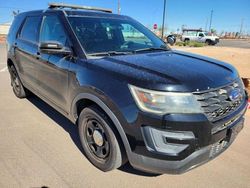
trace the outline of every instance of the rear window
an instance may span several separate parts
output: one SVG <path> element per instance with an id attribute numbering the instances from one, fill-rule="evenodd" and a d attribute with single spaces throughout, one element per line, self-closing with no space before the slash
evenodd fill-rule
<path id="1" fill-rule="evenodd" d="M 40 28 L 41 17 L 35 16 L 31 16 L 33 17 L 27 17 L 24 24 L 23 25 L 21 32 L 19 36 L 22 39 L 32 42 L 37 43 L 38 41 L 39 28 Z"/>

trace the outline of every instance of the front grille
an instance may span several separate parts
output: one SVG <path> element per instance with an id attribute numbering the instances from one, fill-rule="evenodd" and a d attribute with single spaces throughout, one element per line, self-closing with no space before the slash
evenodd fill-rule
<path id="1" fill-rule="evenodd" d="M 205 92 L 194 93 L 195 96 L 197 100 L 200 104 L 205 114 L 210 121 L 214 122 L 225 117 L 232 112 L 238 109 L 238 108 L 241 104 L 242 103 L 245 96 L 243 85 L 240 79 L 237 81 L 227 86 L 220 88 L 219 89 Z M 238 92 L 237 96 L 233 96 L 232 92 Z"/>

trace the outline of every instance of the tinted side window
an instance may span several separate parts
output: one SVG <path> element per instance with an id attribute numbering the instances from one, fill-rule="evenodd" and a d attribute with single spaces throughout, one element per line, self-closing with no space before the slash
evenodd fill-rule
<path id="1" fill-rule="evenodd" d="M 201 37 L 204 37 L 203 33 L 199 33 L 200 38 Z"/>
<path id="2" fill-rule="evenodd" d="M 65 34 L 64 28 L 59 19 L 57 16 L 46 16 L 45 18 L 44 16 L 43 24 L 40 36 L 40 42 L 51 41 L 56 41 L 61 43 L 64 45 L 66 45 L 67 39 L 66 32 Z"/>
<path id="3" fill-rule="evenodd" d="M 39 33 L 40 19 L 41 21 L 40 17 L 33 16 L 31 17 L 27 17 L 22 28 L 21 32 L 19 37 L 22 39 L 27 40 L 33 42 L 38 42 L 38 35 Z"/>

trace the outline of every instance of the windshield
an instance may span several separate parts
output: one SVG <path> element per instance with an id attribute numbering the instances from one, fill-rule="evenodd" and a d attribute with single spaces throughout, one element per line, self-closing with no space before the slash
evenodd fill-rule
<path id="1" fill-rule="evenodd" d="M 204 32 L 205 36 L 213 36 L 213 34 L 211 33 L 205 32 L 205 34 Z"/>
<path id="2" fill-rule="evenodd" d="M 88 55 L 100 53 L 111 52 L 133 52 L 137 50 L 145 49 L 168 48 L 162 40 L 161 40 L 150 31 L 139 23 L 131 19 L 127 20 L 120 19 L 88 17 L 68 17 L 71 25 L 83 48 Z"/>

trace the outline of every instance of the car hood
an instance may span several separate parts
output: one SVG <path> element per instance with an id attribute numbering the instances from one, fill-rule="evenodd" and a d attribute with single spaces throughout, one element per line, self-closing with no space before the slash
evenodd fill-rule
<path id="1" fill-rule="evenodd" d="M 217 36 L 206 36 L 206 38 L 215 39 L 219 39 L 219 37 Z"/>
<path id="2" fill-rule="evenodd" d="M 164 52 L 147 53 L 130 55 L 114 56 L 102 58 L 93 62 L 97 66 L 101 66 L 113 73 L 117 73 L 117 80 L 122 75 L 128 79 L 129 84 L 137 85 L 137 86 L 150 89 L 166 91 L 171 91 L 190 92 L 206 90 L 223 86 L 230 83 L 238 78 L 238 74 L 234 67 L 226 63 L 213 59 L 189 53 L 171 50 Z"/>

